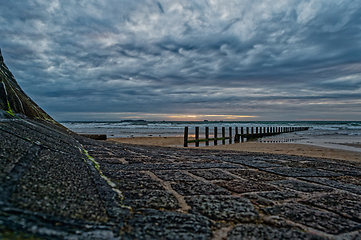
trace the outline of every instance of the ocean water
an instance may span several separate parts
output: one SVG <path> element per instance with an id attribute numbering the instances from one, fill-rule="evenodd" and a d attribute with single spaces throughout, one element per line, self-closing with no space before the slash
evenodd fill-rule
<path id="1" fill-rule="evenodd" d="M 206 126 L 209 127 L 211 134 L 213 134 L 213 128 L 218 126 L 218 134 L 220 133 L 222 127 L 226 127 L 227 131 L 229 127 L 232 127 L 234 134 L 234 128 L 237 127 L 303 127 L 309 127 L 309 130 L 304 132 L 299 132 L 299 134 L 313 136 L 329 136 L 333 135 L 356 136 L 361 136 L 361 121 L 345 122 L 330 122 L 322 121 L 313 122 L 309 121 L 289 122 L 236 122 L 225 122 L 220 121 L 214 122 L 207 122 L 201 121 L 197 122 L 165 121 L 121 121 L 117 122 L 60 122 L 66 127 L 75 132 L 82 133 L 107 134 L 108 137 L 133 137 L 156 136 L 184 136 L 184 127 L 188 126 L 190 135 L 194 134 L 194 130 L 196 126 L 200 127 L 200 134 L 204 134 L 204 130 Z"/>
<path id="2" fill-rule="evenodd" d="M 307 144 L 339 149 L 361 151 L 361 148 L 346 146 L 345 143 L 357 143 L 361 144 L 361 121 L 338 122 L 324 121 L 303 121 L 249 122 L 233 122 L 219 121 L 215 122 L 211 121 L 207 122 L 203 121 L 196 122 L 166 121 L 121 121 L 117 122 L 61 122 L 64 126 L 77 133 L 105 134 L 110 138 L 153 137 L 184 137 L 184 127 L 189 127 L 189 136 L 195 135 L 195 127 L 198 126 L 200 130 L 200 138 L 204 138 L 205 131 L 205 127 L 209 127 L 210 133 L 210 137 L 213 137 L 213 131 L 214 127 L 218 127 L 218 136 L 221 137 L 221 128 L 226 126 L 226 136 L 228 136 L 228 129 L 232 126 L 232 136 L 235 132 L 235 127 L 265 127 L 309 127 L 309 130 L 290 133 L 286 133 L 274 136 L 258 139 L 259 142 L 275 142 L 298 143 Z"/>

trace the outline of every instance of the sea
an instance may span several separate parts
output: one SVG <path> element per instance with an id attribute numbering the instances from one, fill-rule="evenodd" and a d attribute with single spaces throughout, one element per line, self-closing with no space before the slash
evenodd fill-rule
<path id="1" fill-rule="evenodd" d="M 185 127 L 188 127 L 189 135 L 191 138 L 195 133 L 195 127 L 199 127 L 200 137 L 204 136 L 205 131 L 205 127 L 209 127 L 210 131 L 210 137 L 212 137 L 214 127 L 218 127 L 218 135 L 220 138 L 221 128 L 225 126 L 227 134 L 230 126 L 233 129 L 232 134 L 234 134 L 235 127 L 241 128 L 252 127 L 308 127 L 308 131 L 303 131 L 291 133 L 287 133 L 259 139 L 256 141 L 263 142 L 277 142 L 298 143 L 322 146 L 348 150 L 351 148 L 361 152 L 361 148 L 356 146 L 361 144 L 361 121 L 251 121 L 247 122 L 243 121 L 158 121 L 132 120 L 125 120 L 123 121 L 92 121 L 86 122 L 74 121 L 60 122 L 67 128 L 77 133 L 84 134 L 106 134 L 108 138 L 122 138 L 145 137 L 183 137 Z"/>

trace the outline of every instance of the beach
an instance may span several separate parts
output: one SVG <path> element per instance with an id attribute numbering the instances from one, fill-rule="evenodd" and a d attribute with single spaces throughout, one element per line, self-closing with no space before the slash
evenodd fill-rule
<path id="1" fill-rule="evenodd" d="M 348 143 L 332 143 L 325 141 L 319 141 L 315 140 L 302 143 L 296 143 L 292 142 L 288 143 L 250 142 L 238 143 L 213 146 L 205 146 L 201 144 L 200 148 L 214 150 L 227 150 L 247 152 L 258 153 L 265 153 L 282 154 L 321 158 L 325 158 L 343 160 L 361 162 L 361 143 L 355 141 Z M 122 143 L 142 145 L 178 147 L 183 147 L 183 137 L 134 137 L 132 138 L 109 138 L 107 141 Z"/>

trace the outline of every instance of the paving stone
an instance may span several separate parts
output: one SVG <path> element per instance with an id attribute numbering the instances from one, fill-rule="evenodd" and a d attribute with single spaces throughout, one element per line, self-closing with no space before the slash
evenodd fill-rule
<path id="1" fill-rule="evenodd" d="M 356 185 L 361 186 L 361 177 L 359 176 L 353 176 L 343 175 L 345 176 L 330 177 L 331 180 L 337 181 L 348 184 L 352 184 Z"/>
<path id="2" fill-rule="evenodd" d="M 190 214 L 184 214 L 173 212 L 169 212 L 152 210 L 148 210 L 135 215 L 129 222 L 130 227 L 131 226 L 131 231 L 123 235 L 122 238 L 127 239 L 167 239 L 171 240 L 176 239 L 197 239 L 202 240 L 211 239 L 212 234 L 211 229 L 212 224 L 210 220 L 203 216 Z"/>
<path id="3" fill-rule="evenodd" d="M 310 205 L 321 208 L 323 208 L 341 215 L 345 217 L 349 218 L 355 221 L 361 221 L 361 196 L 356 196 L 352 194 L 346 193 L 335 193 L 333 194 L 329 194 L 322 196 L 317 197 L 302 201 L 302 203 Z"/>
<path id="4" fill-rule="evenodd" d="M 259 218 L 259 215 L 252 204 L 248 199 L 235 196 L 194 196 L 190 197 L 186 197 L 186 201 L 192 208 L 191 212 L 200 214 L 214 220 L 223 220 L 235 222 L 248 222 L 256 220 Z"/>
<path id="5" fill-rule="evenodd" d="M 274 191 L 270 192 L 264 192 L 256 194 L 258 195 L 265 198 L 277 201 L 282 200 L 284 200 L 292 198 L 297 198 L 300 196 L 297 192 L 291 191 Z"/>
<path id="6" fill-rule="evenodd" d="M 180 194 L 185 196 L 194 195 L 230 195 L 230 193 L 226 190 L 225 189 L 214 184 L 210 184 L 201 182 L 200 181 L 198 182 L 183 182 L 175 183 L 171 184 L 171 187 Z"/>
<path id="7" fill-rule="evenodd" d="M 46 149 L 42 149 L 35 155 L 31 155 L 23 159 L 28 165 L 20 178 L 16 183 L 15 189 L 11 196 L 11 201 L 14 207 L 36 212 L 40 212 L 56 216 L 62 216 L 77 219 L 84 219 L 96 221 L 106 221 L 108 217 L 97 190 L 94 186 L 93 180 L 89 175 L 88 171 L 83 159 L 75 159 L 68 155 Z"/>
<path id="8" fill-rule="evenodd" d="M 236 163 L 244 165 L 251 167 L 258 168 L 266 168 L 277 167 L 281 167 L 282 165 L 270 163 L 263 160 L 258 160 L 252 159 L 254 160 L 236 159 L 227 159 L 229 160 L 225 160 L 225 161 L 233 163 Z"/>
<path id="9" fill-rule="evenodd" d="M 101 166 L 103 163 L 118 164 L 125 164 L 123 160 L 122 162 L 119 158 L 109 157 L 111 158 L 98 158 L 91 155 L 89 156 L 92 156 Z"/>
<path id="10" fill-rule="evenodd" d="M 228 233 L 227 239 L 232 240 L 290 240 L 288 239 L 297 240 L 326 240 L 326 238 L 312 234 L 299 231 L 291 229 L 283 228 L 276 228 L 268 226 L 263 225 L 247 224 L 237 225 Z"/>
<path id="11" fill-rule="evenodd" d="M 234 177 L 220 170 L 214 169 L 216 170 L 190 170 L 189 172 L 193 174 L 201 177 L 208 180 L 231 180 L 235 179 Z"/>
<path id="12" fill-rule="evenodd" d="M 1 134 L 0 143 L 0 185 L 2 184 L 5 179 L 6 176 L 11 172 L 18 162 L 23 156 L 27 154 L 28 150 L 34 145 L 29 142 L 17 137 L 13 137 L 13 136 L 4 132 L 3 133 L 0 129 Z"/>
<path id="13" fill-rule="evenodd" d="M 288 168 L 282 167 L 280 168 L 271 168 L 273 169 L 268 168 L 263 170 L 265 171 L 290 177 L 322 177 L 334 176 L 338 176 L 342 175 L 334 172 L 316 169 L 302 168 Z"/>
<path id="14" fill-rule="evenodd" d="M 354 193 L 360 195 L 361 195 L 361 186 L 358 186 L 353 184 L 349 184 L 337 181 L 324 178 L 315 178 L 311 177 L 313 178 L 299 178 L 306 181 L 309 181 L 325 185 L 331 187 Z"/>
<path id="15" fill-rule="evenodd" d="M 153 179 L 148 175 L 143 173 L 138 172 L 116 171 L 103 171 L 103 174 L 108 177 L 114 180 L 114 181 L 117 185 L 117 188 L 121 190 L 122 191 L 129 191 L 142 189 L 163 190 L 165 190 L 164 189 L 160 182 Z"/>
<path id="16" fill-rule="evenodd" d="M 279 180 L 281 181 L 277 181 L 271 182 L 271 184 L 284 188 L 289 188 L 297 191 L 308 192 L 329 192 L 334 190 L 331 188 L 317 185 L 299 181 L 295 180 Z"/>
<path id="17" fill-rule="evenodd" d="M 241 180 L 235 180 L 231 181 L 223 181 L 216 184 L 227 189 L 234 192 L 241 193 L 251 192 L 268 191 L 277 190 L 277 188 L 273 186 L 255 181 Z"/>
<path id="18" fill-rule="evenodd" d="M 275 204 L 274 202 L 257 194 L 253 193 L 248 193 L 246 194 L 242 194 L 242 197 L 246 198 L 251 200 L 252 204 L 256 205 L 269 206 L 274 206 Z"/>
<path id="19" fill-rule="evenodd" d="M 155 164 L 141 164 L 143 163 L 129 164 L 118 165 L 108 164 L 104 163 L 103 165 L 102 163 L 102 169 L 107 170 L 114 170 L 135 171 L 144 171 L 151 170 L 149 171 L 158 170 L 179 170 L 196 169 L 200 169 L 221 168 L 242 168 L 242 166 L 234 165 L 235 164 L 215 163 L 183 163 Z"/>
<path id="20" fill-rule="evenodd" d="M 153 173 L 161 179 L 165 181 L 171 181 L 175 182 L 180 181 L 199 181 L 187 174 L 180 171 L 153 171 Z"/>
<path id="21" fill-rule="evenodd" d="M 361 229 L 361 224 L 346 219 L 336 214 L 330 212 L 322 211 L 315 209 L 311 207 L 300 204 L 289 204 L 285 205 L 275 206 L 262 209 L 269 214 L 276 215 L 283 217 L 297 223 L 303 224 L 310 227 L 323 231 L 330 234 L 338 234 L 355 231 Z"/>
<path id="22" fill-rule="evenodd" d="M 177 199 L 171 194 L 165 191 L 159 190 L 137 190 L 135 191 L 130 191 L 124 192 L 124 196 L 125 198 L 124 203 L 126 206 L 130 206 L 136 208 L 147 208 L 162 209 L 160 208 L 169 209 L 178 209 L 179 205 Z"/>
<path id="23" fill-rule="evenodd" d="M 8 132 L 15 136 L 19 136 L 25 139 L 31 139 L 31 141 L 38 144 L 52 149 L 69 153 L 79 154 L 79 149 L 74 147 L 79 145 L 71 136 L 63 132 L 52 129 L 38 122 L 34 123 L 29 120 L 16 120 L 9 122 L 4 122 L 0 123 L 0 127 L 4 132 Z"/>
<path id="24" fill-rule="evenodd" d="M 313 162 L 315 167 L 318 168 L 331 171 L 338 172 L 338 173 L 352 175 L 357 176 L 361 176 L 361 168 L 351 165 L 343 163 L 339 163 L 331 161 L 325 161 L 319 160 Z"/>
<path id="25" fill-rule="evenodd" d="M 230 170 L 230 172 L 239 176 L 243 178 L 248 180 L 261 181 L 271 181 L 285 179 L 284 177 L 270 173 L 261 171 L 249 170 Z"/>

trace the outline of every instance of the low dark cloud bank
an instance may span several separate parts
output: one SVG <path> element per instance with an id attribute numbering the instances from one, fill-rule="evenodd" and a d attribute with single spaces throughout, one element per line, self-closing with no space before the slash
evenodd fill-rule
<path id="1" fill-rule="evenodd" d="M 24 90 L 41 106 L 58 120 L 81 120 L 106 119 L 111 120 L 127 117 L 139 117 L 151 119 L 165 118 L 169 115 L 241 115 L 258 116 L 247 120 L 291 120 L 316 119 L 361 120 L 361 2 L 350 0 L 314 0 L 254 1 L 248 0 L 226 1 L 217 0 L 187 1 L 162 0 L 158 1 L 98 0 L 48 0 L 14 1 L 0 0 L 1 9 L 0 22 L 0 46 L 7 64 Z"/>

